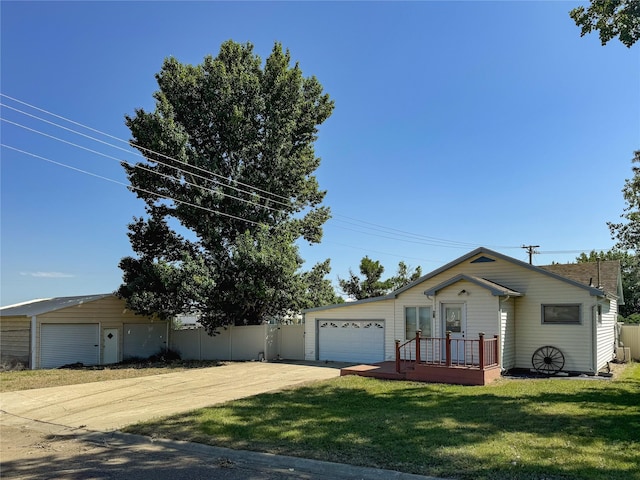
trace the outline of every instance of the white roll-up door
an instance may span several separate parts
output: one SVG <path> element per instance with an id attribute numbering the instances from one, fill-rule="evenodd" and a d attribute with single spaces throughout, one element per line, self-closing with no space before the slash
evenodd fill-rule
<path id="1" fill-rule="evenodd" d="M 40 368 L 56 368 L 67 364 L 80 363 L 87 365 L 96 365 L 100 363 L 99 324 L 41 324 L 40 333 Z"/>
<path id="2" fill-rule="evenodd" d="M 380 362 L 384 360 L 384 320 L 325 320 L 317 319 L 319 360 L 325 360 L 349 362 L 370 363 Z"/>

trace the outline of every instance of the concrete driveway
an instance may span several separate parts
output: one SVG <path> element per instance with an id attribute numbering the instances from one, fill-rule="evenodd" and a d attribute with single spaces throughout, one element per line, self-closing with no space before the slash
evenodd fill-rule
<path id="1" fill-rule="evenodd" d="M 300 364 L 247 362 L 227 364 L 223 366 L 191 370 L 145 377 L 3 393 L 0 402 L 3 423 L 18 424 L 22 418 L 89 430 L 106 431 L 117 430 L 129 424 L 178 413 L 313 381 L 329 379 L 339 376 L 340 370 L 334 366 Z"/>

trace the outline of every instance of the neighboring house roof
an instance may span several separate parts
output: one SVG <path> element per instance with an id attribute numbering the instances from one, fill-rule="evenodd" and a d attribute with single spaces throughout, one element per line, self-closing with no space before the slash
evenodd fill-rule
<path id="1" fill-rule="evenodd" d="M 107 294 L 102 294 L 67 297 L 60 297 L 45 299 L 39 299 L 0 308 L 0 317 L 19 316 L 31 317 L 50 312 L 94 301 L 111 296 L 114 294 L 109 293 Z"/>
<path id="2" fill-rule="evenodd" d="M 480 257 L 474 261 L 478 263 L 491 262 L 493 257 L 506 261 L 573 285 L 579 288 L 587 290 L 591 295 L 598 296 L 605 296 L 605 291 L 601 288 L 596 288 L 584 283 L 537 266 L 531 265 L 527 263 L 489 249 L 484 247 L 480 247 L 421 277 L 407 285 L 387 295 L 334 305 L 317 307 L 303 310 L 302 313 L 335 308 L 342 308 L 357 304 L 394 299 L 403 292 L 447 270 L 480 254 L 486 255 L 490 257 Z M 472 277 L 479 281 L 487 282 L 487 280 L 477 277 Z M 615 296 L 617 290 L 607 292 Z M 495 284 L 498 287 L 507 290 L 511 289 Z M 486 283 L 482 285 L 487 289 L 488 287 Z M 503 295 L 510 295 L 508 292 Z"/>
<path id="3" fill-rule="evenodd" d="M 622 283 L 620 271 L 620 264 L 619 260 L 610 260 L 607 261 L 593 262 L 569 264 L 555 264 L 539 267 L 541 268 L 583 284 L 594 286 L 601 289 L 610 294 L 617 295 L 620 299 L 620 304 L 624 303 L 622 296 Z"/>
<path id="4" fill-rule="evenodd" d="M 435 294 L 439 291 L 462 280 L 468 281 L 488 290 L 495 296 L 520 296 L 524 295 L 521 293 L 480 277 L 471 276 L 463 274 L 460 274 L 440 284 L 425 291 L 424 294 L 431 296 Z"/>

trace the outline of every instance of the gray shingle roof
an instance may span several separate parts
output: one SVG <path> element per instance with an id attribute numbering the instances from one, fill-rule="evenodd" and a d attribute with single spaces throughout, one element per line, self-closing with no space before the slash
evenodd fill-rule
<path id="1" fill-rule="evenodd" d="M 548 271 L 585 285 L 590 285 L 601 289 L 610 294 L 619 295 L 618 289 L 620 278 L 620 262 L 617 260 L 601 261 L 599 275 L 598 273 L 598 262 L 567 264 L 556 264 L 539 267 Z"/>

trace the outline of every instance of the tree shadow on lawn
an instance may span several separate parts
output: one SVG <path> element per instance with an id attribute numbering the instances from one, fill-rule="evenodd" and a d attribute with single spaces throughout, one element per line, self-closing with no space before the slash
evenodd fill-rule
<path id="1" fill-rule="evenodd" d="M 57 435 L 52 434 L 42 436 L 37 442 L 31 445 L 24 443 L 22 458 L 3 459 L 0 463 L 2 478 L 41 479 L 63 478 L 68 479 L 108 479 L 115 480 L 168 478 L 174 480 L 191 480 L 195 478 L 272 478 L 255 476 L 255 472 L 229 463 L 226 458 L 189 451 L 189 449 L 176 449 L 166 446 L 150 446 L 134 443 L 128 444 L 116 439 L 111 438 L 109 434 L 71 435 Z M 231 467 L 234 471 L 232 475 L 227 472 Z"/>
<path id="2" fill-rule="evenodd" d="M 152 434 L 235 448 L 257 450 L 339 462 L 393 469 L 415 473 L 463 478 L 581 478 L 622 479 L 639 478 L 640 446 L 637 433 L 640 429 L 640 393 L 638 382 L 615 382 L 603 387 L 571 382 L 571 386 L 560 392 L 552 383 L 540 384 L 533 391 L 521 388 L 517 381 L 493 387 L 463 387 L 406 383 L 343 377 L 332 382 L 256 396 L 130 429 L 135 433 Z"/>

